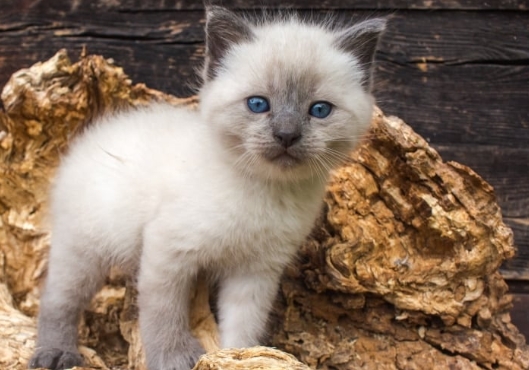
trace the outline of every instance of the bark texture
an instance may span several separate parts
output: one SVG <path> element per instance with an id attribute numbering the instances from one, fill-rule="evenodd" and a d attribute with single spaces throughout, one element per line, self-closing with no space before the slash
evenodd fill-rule
<path id="1" fill-rule="evenodd" d="M 240 350 L 217 351 L 216 325 L 208 304 L 207 284 L 199 281 L 193 295 L 192 322 L 194 332 L 210 353 L 199 361 L 195 369 L 352 369 L 425 369 L 435 362 L 435 369 L 529 369 L 529 352 L 524 339 L 510 322 L 511 300 L 498 268 L 503 261 L 513 256 L 512 231 L 504 225 L 492 188 L 472 170 L 458 163 L 447 163 L 402 121 L 375 111 L 370 133 L 345 166 L 334 173 L 319 220 L 312 235 L 300 249 L 300 258 L 285 273 L 272 322 L 270 344 L 296 356 L 302 363 L 280 351 L 262 347 Z M 61 152 L 65 150 L 70 139 L 84 126 L 103 113 L 160 100 L 176 104 L 195 104 L 194 99 L 182 100 L 131 83 L 121 69 L 102 57 L 83 55 L 78 63 L 72 64 L 65 51 L 60 51 L 50 60 L 15 73 L 2 92 L 3 109 L 0 113 L 0 340 L 0 368 L 24 369 L 35 342 L 35 316 L 38 310 L 39 284 L 45 275 L 49 233 L 45 220 L 48 187 Z M 85 314 L 80 327 L 82 351 L 90 367 L 143 369 L 141 343 L 138 332 L 134 289 L 121 272 L 115 271 Z"/>

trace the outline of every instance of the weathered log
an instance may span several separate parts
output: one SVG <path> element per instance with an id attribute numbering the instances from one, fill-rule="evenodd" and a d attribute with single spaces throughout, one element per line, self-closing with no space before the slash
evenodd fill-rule
<path id="1" fill-rule="evenodd" d="M 267 347 L 254 347 L 243 350 L 231 349 L 221 350 L 201 357 L 193 370 L 224 370 L 226 369 L 239 370 L 309 370 L 309 367 L 301 363 L 293 356 L 278 350 Z"/>
<path id="2" fill-rule="evenodd" d="M 270 344 L 291 353 L 308 366 L 326 369 L 425 369 L 434 361 L 438 369 L 529 369 L 529 351 L 522 336 L 510 322 L 509 311 L 511 305 L 505 282 L 498 272 L 499 265 L 514 254 L 511 231 L 504 225 L 492 188 L 471 170 L 457 163 L 447 163 L 402 121 L 376 111 L 372 129 L 361 147 L 352 154 L 350 162 L 334 174 L 320 219 L 308 241 L 301 247 L 300 258 L 285 273 L 273 320 Z M 180 100 L 132 83 L 120 68 L 98 56 L 84 56 L 73 65 L 62 50 L 50 60 L 14 74 L 2 93 L 4 111 L 0 113 L 0 255 L 0 343 L 0 367 L 11 369 L 23 369 L 34 345 L 39 283 L 44 276 L 49 231 L 44 220 L 48 187 L 59 157 L 72 136 L 100 114 L 158 100 L 178 104 L 195 102 Z M 95 297 L 80 326 L 81 342 L 87 366 L 143 368 L 134 291 L 122 274 L 115 272 L 101 292 Z M 261 347 L 251 349 L 215 352 L 202 358 L 195 369 L 274 368 L 306 368 L 285 354 Z M 192 317 L 193 331 L 208 350 L 216 350 L 216 326 L 208 304 L 208 293 L 204 283 L 200 283 L 194 294 Z"/>

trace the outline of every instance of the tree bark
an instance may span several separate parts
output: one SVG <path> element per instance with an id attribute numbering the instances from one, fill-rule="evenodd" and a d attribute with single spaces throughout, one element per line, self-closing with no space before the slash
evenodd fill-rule
<path id="1" fill-rule="evenodd" d="M 269 344 L 296 356 L 301 362 L 282 352 L 263 347 L 239 350 L 217 351 L 217 328 L 208 303 L 209 295 L 206 284 L 200 280 L 193 295 L 192 318 L 193 331 L 210 353 L 199 361 L 195 369 L 346 369 L 425 369 L 435 362 L 437 369 L 529 369 L 529 351 L 522 336 L 510 322 L 511 299 L 498 269 L 503 261 L 513 256 L 512 231 L 504 225 L 492 187 L 470 169 L 455 162 L 445 163 L 437 153 L 405 123 L 376 110 L 370 132 L 345 165 L 333 174 L 319 219 L 311 236 L 300 249 L 300 257 L 285 272 L 271 324 Z M 64 50 L 49 60 L 14 74 L 2 92 L 3 110 L 0 114 L 0 292 L 0 367 L 8 369 L 24 369 L 35 342 L 35 316 L 38 310 L 39 283 L 45 275 L 49 233 L 45 220 L 48 187 L 61 153 L 75 134 L 101 114 L 161 100 L 176 104 L 196 104 L 195 99 L 181 100 L 132 83 L 119 67 L 101 57 L 83 55 L 78 63 L 72 64 Z M 88 366 L 143 369 L 143 355 L 138 330 L 134 288 L 119 271 L 115 271 L 85 314 L 80 327 L 82 350 Z"/>

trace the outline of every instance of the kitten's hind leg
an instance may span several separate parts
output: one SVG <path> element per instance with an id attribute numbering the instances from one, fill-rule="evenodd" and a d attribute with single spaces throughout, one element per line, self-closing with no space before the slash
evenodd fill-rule
<path id="1" fill-rule="evenodd" d="M 48 274 L 43 292 L 41 296 L 38 320 L 38 333 L 35 351 L 28 365 L 29 368 L 67 369 L 76 366 L 82 365 L 82 358 L 77 349 L 77 332 L 79 315 L 102 284 L 106 275 L 101 266 L 100 262 L 97 258 L 86 253 L 77 253 L 73 248 L 66 250 L 61 250 L 62 245 L 53 245 L 49 259 Z"/>

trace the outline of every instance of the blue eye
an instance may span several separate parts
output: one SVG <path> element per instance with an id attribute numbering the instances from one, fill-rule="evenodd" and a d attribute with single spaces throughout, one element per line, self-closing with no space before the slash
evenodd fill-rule
<path id="1" fill-rule="evenodd" d="M 318 118 L 322 119 L 327 117 L 331 113 L 333 106 L 329 103 L 324 101 L 320 101 L 315 103 L 309 108 L 309 114 L 317 118 Z"/>
<path id="2" fill-rule="evenodd" d="M 258 96 L 252 96 L 247 99 L 247 103 L 248 107 L 252 112 L 257 113 L 262 113 L 266 112 L 270 110 L 270 106 L 268 101 L 266 98 Z"/>

